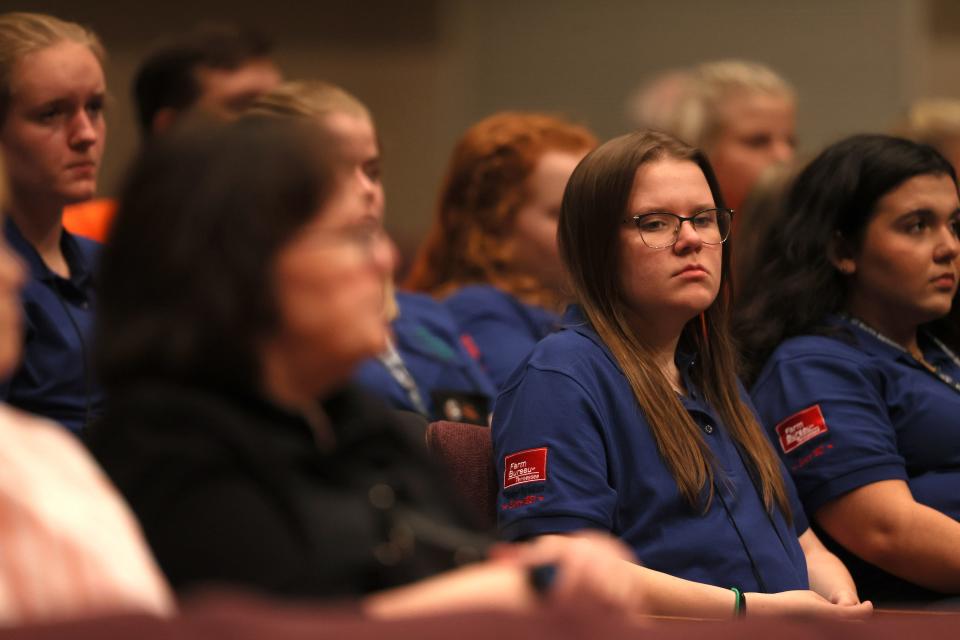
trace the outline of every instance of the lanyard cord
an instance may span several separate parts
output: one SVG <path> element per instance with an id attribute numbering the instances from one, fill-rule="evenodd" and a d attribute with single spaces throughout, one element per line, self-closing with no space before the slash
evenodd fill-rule
<path id="1" fill-rule="evenodd" d="M 861 320 L 848 314 L 838 314 L 842 319 L 866 332 L 885 344 L 895 348 L 909 356 L 927 371 L 938 378 L 942 382 L 960 393 L 960 382 L 945 372 L 941 368 L 921 359 L 902 346 L 865 323 Z M 926 334 L 939 349 L 950 358 L 955 366 L 960 370 L 960 359 L 951 349 L 935 336 L 928 333 Z"/>
<path id="2" fill-rule="evenodd" d="M 378 357 L 395 381 L 404 389 L 414 408 L 420 414 L 429 418 L 429 413 L 414 379 L 402 359 L 392 340 L 388 340 L 387 349 Z"/>

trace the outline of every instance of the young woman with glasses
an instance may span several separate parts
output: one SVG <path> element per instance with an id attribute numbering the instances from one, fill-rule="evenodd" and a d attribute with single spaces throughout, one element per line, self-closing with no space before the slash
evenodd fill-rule
<path id="1" fill-rule="evenodd" d="M 810 530 L 783 469 L 762 432 L 735 375 L 735 355 L 725 322 L 727 260 L 722 244 L 728 239 L 732 212 L 725 208 L 708 163 L 700 152 L 662 133 L 638 132 L 612 140 L 587 156 L 574 171 L 564 194 L 559 226 L 559 245 L 578 303 L 564 317 L 565 330 L 543 339 L 507 382 L 494 413 L 493 436 L 501 480 L 498 511 L 501 533 L 511 540 L 600 528 L 621 538 L 644 564 L 634 570 L 653 586 L 651 607 L 655 613 L 686 615 L 728 615 L 748 603 L 752 612 L 806 611 L 828 615 L 859 615 L 870 611 L 869 603 L 861 604 L 849 573 Z"/>
<path id="2" fill-rule="evenodd" d="M 955 173 L 950 163 L 930 146 L 888 136 L 870 135 L 852 137 L 827 148 L 799 174 L 786 196 L 782 211 L 763 239 L 754 264 L 760 265 L 742 296 L 737 327 L 748 360 L 753 400 L 774 444 L 793 476 L 805 509 L 846 561 L 864 594 L 881 601 L 933 600 L 960 593 L 960 429 L 960 360 L 957 356 L 957 304 L 960 210 Z"/>

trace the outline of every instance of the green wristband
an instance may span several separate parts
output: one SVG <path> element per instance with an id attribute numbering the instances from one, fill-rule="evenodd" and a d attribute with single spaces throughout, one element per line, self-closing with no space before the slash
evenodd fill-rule
<path id="1" fill-rule="evenodd" d="M 741 617 L 745 615 L 746 611 L 746 606 L 744 594 L 738 587 L 731 587 L 730 590 L 735 593 L 734 617 Z"/>

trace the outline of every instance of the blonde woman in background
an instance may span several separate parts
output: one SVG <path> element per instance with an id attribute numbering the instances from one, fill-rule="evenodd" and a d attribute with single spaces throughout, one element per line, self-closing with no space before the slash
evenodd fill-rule
<path id="1" fill-rule="evenodd" d="M 0 397 L 16 407 L 57 420 L 73 431 L 79 431 L 100 413 L 103 396 L 88 364 L 95 299 L 94 276 L 100 245 L 65 231 L 61 222 L 64 206 L 90 199 L 94 194 L 107 131 L 104 116 L 106 85 L 103 69 L 104 50 L 95 34 L 81 26 L 42 14 L 8 13 L 0 15 L 0 149 L 8 161 L 10 194 L 3 211 L 5 215 L 4 237 L 28 268 L 28 277 L 22 292 L 25 323 L 23 362 L 0 387 Z"/>
<path id="2" fill-rule="evenodd" d="M 895 129 L 895 134 L 932 146 L 948 160 L 956 170 L 960 167 L 960 99 L 923 99 L 912 104 L 903 120 Z"/>
<path id="3" fill-rule="evenodd" d="M 392 329 L 386 348 L 378 357 L 369 359 L 360 365 L 356 377 L 358 383 L 396 408 L 419 413 L 429 420 L 443 419 L 486 424 L 495 392 L 491 383 L 460 340 L 460 332 L 448 310 L 425 294 L 396 291 L 390 272 L 386 291 L 385 312 Z M 384 230 L 385 195 L 382 182 L 380 145 L 373 119 L 368 109 L 360 100 L 337 86 L 317 81 L 287 82 L 257 100 L 249 113 L 314 119 L 329 133 L 338 150 L 345 171 L 363 196 L 363 207 L 356 209 L 356 223 L 371 230 L 381 251 L 394 251 L 394 246 Z"/>
<path id="4" fill-rule="evenodd" d="M 689 70 L 671 70 L 661 75 L 640 90 L 631 101 L 630 116 L 633 124 L 640 128 L 653 128 L 669 133 L 706 153 L 714 169 L 726 202 L 732 209 L 739 209 L 757 181 L 769 166 L 791 162 L 795 149 L 796 96 L 793 88 L 773 70 L 762 64 L 737 60 L 723 60 L 701 64 Z"/>

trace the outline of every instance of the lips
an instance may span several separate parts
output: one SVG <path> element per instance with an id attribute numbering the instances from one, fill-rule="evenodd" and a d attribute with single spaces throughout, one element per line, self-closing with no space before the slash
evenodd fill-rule
<path id="1" fill-rule="evenodd" d="M 695 263 L 687 265 L 677 272 L 672 275 L 677 276 L 686 274 L 697 275 L 706 275 L 710 272 L 702 265 L 698 263 Z"/>
<path id="2" fill-rule="evenodd" d="M 931 282 L 940 287 L 947 288 L 953 287 L 956 282 L 956 275 L 951 272 L 945 272 L 931 278 Z"/>
<path id="3" fill-rule="evenodd" d="M 92 160 L 81 160 L 68 163 L 66 166 L 67 169 L 96 169 L 96 162 Z"/>

